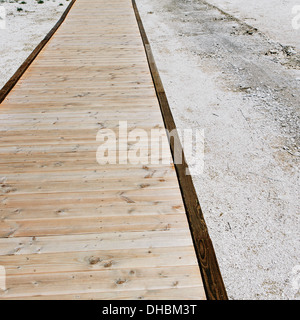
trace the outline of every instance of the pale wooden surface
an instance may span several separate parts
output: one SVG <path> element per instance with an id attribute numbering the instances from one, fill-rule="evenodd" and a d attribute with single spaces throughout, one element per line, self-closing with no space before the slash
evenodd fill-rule
<path id="1" fill-rule="evenodd" d="M 164 128 L 163 122 L 133 10 L 129 0 L 77 0 L 65 21 L 1 105 L 0 114 L 0 264 L 7 269 L 6 291 L 0 290 L 0 299 L 206 299 L 175 171 L 173 164 L 99 165 L 96 160 L 96 151 L 99 144 L 96 140 L 98 130 L 104 128 L 116 129 L 120 120 L 128 122 L 128 129 L 141 128 L 149 132 L 153 128 Z M 164 148 L 163 159 L 171 157 L 169 148 Z"/>

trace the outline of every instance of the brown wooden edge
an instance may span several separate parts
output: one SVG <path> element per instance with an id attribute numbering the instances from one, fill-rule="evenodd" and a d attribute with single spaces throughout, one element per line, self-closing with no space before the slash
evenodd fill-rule
<path id="1" fill-rule="evenodd" d="M 210 239 L 208 231 L 196 192 L 191 175 L 186 175 L 186 169 L 188 169 L 188 164 L 186 163 L 183 150 L 182 152 L 182 164 L 175 164 L 178 179 L 187 215 L 192 236 L 199 265 L 207 298 L 209 300 L 228 300 L 226 291 L 219 267 L 211 239 Z M 138 11 L 135 0 L 131 0 L 145 49 L 150 70 L 166 128 L 168 132 L 172 132 L 174 138 L 173 143 L 170 139 L 170 148 L 174 159 L 175 151 L 182 150 L 182 148 L 174 148 L 174 141 L 180 141 L 177 132 L 176 127 L 169 105 L 155 62 L 149 42 Z"/>
<path id="2" fill-rule="evenodd" d="M 45 37 L 37 46 L 32 52 L 26 59 L 13 75 L 3 87 L 0 91 L 0 105 L 6 97 L 16 84 L 21 77 L 25 72 L 37 56 L 60 26 L 62 24 L 73 5 L 76 1 L 77 0 L 72 0 L 66 9 L 63 13 L 61 17 L 54 26 Z"/>

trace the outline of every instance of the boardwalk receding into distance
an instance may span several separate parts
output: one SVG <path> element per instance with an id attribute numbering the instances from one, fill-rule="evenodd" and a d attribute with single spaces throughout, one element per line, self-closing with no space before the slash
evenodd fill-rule
<path id="1" fill-rule="evenodd" d="M 175 169 L 173 164 L 110 164 L 102 165 L 97 162 L 96 153 L 100 143 L 96 139 L 98 131 L 104 129 L 117 130 L 121 121 L 127 121 L 128 131 L 139 128 L 149 133 L 155 128 L 164 129 L 164 124 L 132 4 L 130 0 L 76 0 L 66 19 L 1 104 L 0 111 L 0 265 L 6 267 L 6 290 L 0 290 L 0 299 L 206 299 L 205 293 Z M 170 148 L 164 148 L 162 158 L 171 158 Z M 144 147 L 149 148 L 148 140 L 140 140 Z M 163 138 L 167 143 L 167 137 L 165 133 Z"/>

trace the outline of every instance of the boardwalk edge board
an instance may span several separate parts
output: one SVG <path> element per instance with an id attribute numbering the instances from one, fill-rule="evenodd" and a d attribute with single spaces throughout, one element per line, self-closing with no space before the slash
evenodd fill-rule
<path id="1" fill-rule="evenodd" d="M 22 76 L 40 52 L 48 42 L 61 25 L 65 19 L 72 7 L 76 1 L 77 0 L 72 0 L 60 18 L 54 26 L 48 33 L 45 37 L 37 46 L 12 76 L 8 81 L 2 88 L 0 91 L 0 105 L 3 101 L 14 87 L 18 81 Z"/>
<path id="2" fill-rule="evenodd" d="M 206 295 L 208 300 L 228 300 L 227 294 L 220 270 L 212 242 L 209 235 L 208 231 L 191 175 L 186 175 L 187 164 L 184 155 L 182 150 L 182 164 L 174 164 L 179 182 L 180 187 L 191 231 L 197 257 L 201 273 Z M 152 52 L 135 0 L 131 0 L 143 42 L 152 78 L 158 99 L 166 129 L 170 132 L 174 129 L 176 132 L 176 127 L 164 89 Z M 170 141 L 171 154 L 174 158 L 174 146 Z M 177 141 L 180 141 L 177 136 Z"/>

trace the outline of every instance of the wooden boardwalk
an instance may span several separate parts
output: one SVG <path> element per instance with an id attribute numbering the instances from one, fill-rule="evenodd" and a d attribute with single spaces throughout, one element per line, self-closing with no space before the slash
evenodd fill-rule
<path id="1" fill-rule="evenodd" d="M 99 130 L 110 129 L 117 132 L 121 121 L 127 121 L 128 130 L 141 129 L 150 134 L 151 129 L 165 128 L 152 81 L 143 45 L 132 6 L 130 0 L 77 0 L 63 23 L 0 106 L 0 266 L 4 266 L 6 271 L 6 290 L 0 290 L 0 299 L 205 299 L 205 294 L 175 170 L 172 161 L 168 164 L 99 164 L 96 159 L 97 148 L 102 144 L 95 139 Z M 140 146 L 151 153 L 147 139 L 141 139 Z M 170 148 L 164 148 L 162 158 L 170 158 Z M 162 140 L 168 141 L 165 132 Z M 131 142 L 129 149 L 135 145 Z"/>

